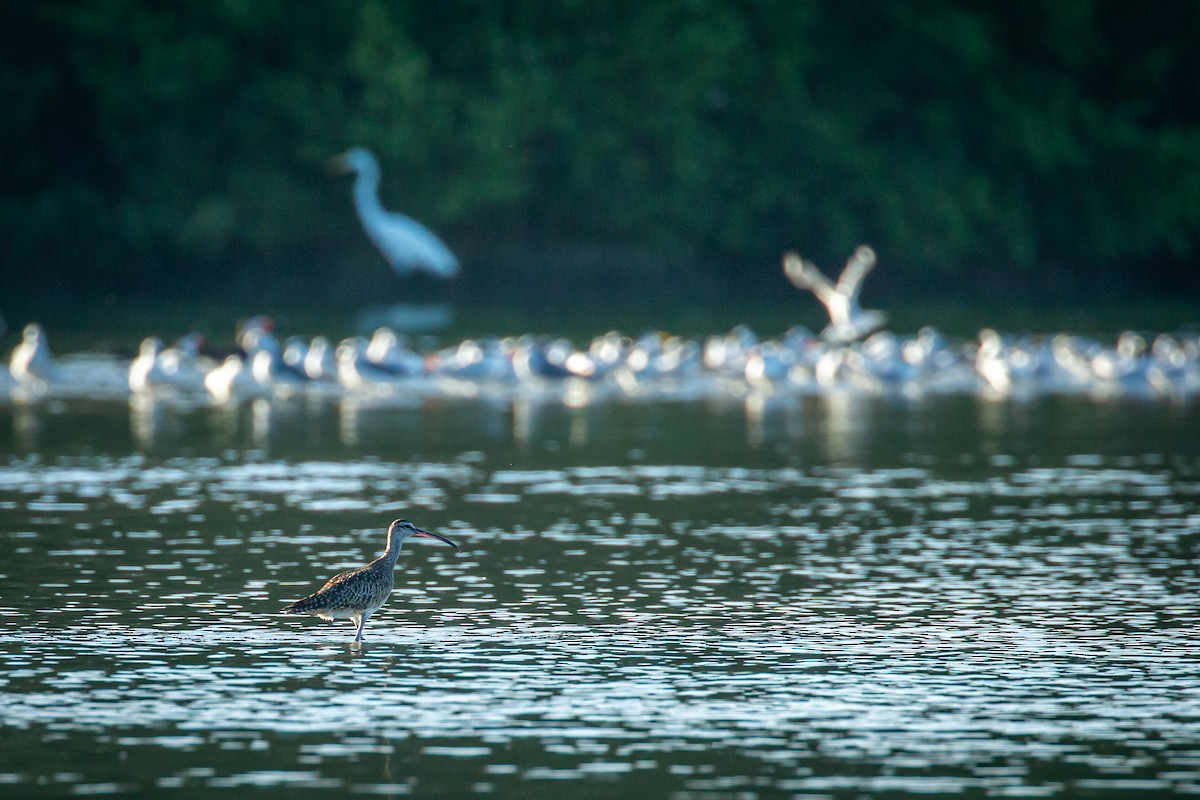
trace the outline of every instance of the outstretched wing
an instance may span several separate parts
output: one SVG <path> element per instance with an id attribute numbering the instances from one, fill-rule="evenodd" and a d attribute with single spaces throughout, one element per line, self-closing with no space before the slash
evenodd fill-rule
<path id="1" fill-rule="evenodd" d="M 875 267 L 876 259 L 874 251 L 866 245 L 860 245 L 848 260 L 844 269 L 839 278 L 836 290 L 850 298 L 857 298 L 863 279 Z"/>
<path id="2" fill-rule="evenodd" d="M 798 288 L 811 291 L 816 295 L 818 299 L 825 303 L 837 292 L 832 283 L 819 270 L 813 263 L 803 260 L 797 253 L 789 252 L 784 255 L 784 272 L 788 279 Z"/>

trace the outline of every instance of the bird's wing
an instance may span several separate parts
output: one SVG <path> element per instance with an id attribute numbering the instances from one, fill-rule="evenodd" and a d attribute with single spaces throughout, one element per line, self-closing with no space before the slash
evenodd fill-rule
<path id="1" fill-rule="evenodd" d="M 785 254 L 784 261 L 784 271 L 786 276 L 796 287 L 811 291 L 825 304 L 836 291 L 832 283 L 819 270 L 813 263 L 804 260 L 796 253 L 790 252 Z"/>
<path id="2" fill-rule="evenodd" d="M 358 568 L 339 573 L 332 577 L 317 591 L 289 605 L 283 609 L 283 613 L 306 613 L 317 607 L 326 608 L 331 607 L 328 593 L 339 586 L 343 582 L 361 572 L 363 568 Z M 347 606 L 349 604 L 341 603 L 337 607 Z"/>
<path id="3" fill-rule="evenodd" d="M 875 253 L 871 248 L 861 244 L 848 260 L 839 278 L 837 285 L 837 290 L 851 298 L 857 298 L 863 279 L 874 268 L 876 261 Z"/>
<path id="4" fill-rule="evenodd" d="M 363 570 L 363 566 L 336 574 L 327 581 L 316 594 L 319 594 L 335 587 Z"/>

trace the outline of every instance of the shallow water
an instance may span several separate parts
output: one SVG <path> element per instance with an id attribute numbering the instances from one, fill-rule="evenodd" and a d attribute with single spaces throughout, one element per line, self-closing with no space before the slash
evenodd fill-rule
<path id="1" fill-rule="evenodd" d="M 589 407 L 431 400 L 403 409 L 315 399 L 221 407 L 74 401 L 0 407 L 0 794 L 23 797 L 100 794 L 192 797 L 333 795 L 734 798 L 902 796 L 1149 797 L 1200 792 L 1200 678 L 1195 645 L 1200 612 L 1200 405 L 1042 397 L 1019 403 L 949 396 L 916 401 L 838 394 L 762 402 L 612 403 Z M 351 646 L 351 627 L 276 613 L 335 572 L 371 559 L 381 548 L 385 524 L 400 515 L 454 538 L 463 552 L 421 540 L 405 546 L 391 603 L 369 622 L 364 646 Z"/>

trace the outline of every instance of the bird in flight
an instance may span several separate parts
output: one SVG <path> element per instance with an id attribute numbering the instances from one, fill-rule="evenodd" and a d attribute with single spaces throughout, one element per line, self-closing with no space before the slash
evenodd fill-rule
<path id="1" fill-rule="evenodd" d="M 880 311 L 861 309 L 859 295 L 864 277 L 875 267 L 876 259 L 874 251 L 863 244 L 856 249 L 844 268 L 835 286 L 813 263 L 804 260 L 795 252 L 786 252 L 783 261 L 784 272 L 793 285 L 812 292 L 825 306 L 831 322 L 822 332 L 822 338 L 835 343 L 848 343 L 864 337 L 885 325 L 888 316 Z"/>

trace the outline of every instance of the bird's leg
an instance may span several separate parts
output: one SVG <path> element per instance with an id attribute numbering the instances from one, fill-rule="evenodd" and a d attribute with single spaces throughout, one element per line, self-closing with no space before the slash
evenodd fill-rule
<path id="1" fill-rule="evenodd" d="M 363 630 L 365 626 L 366 616 L 362 614 L 352 618 L 356 625 L 356 633 L 354 641 L 357 642 L 361 642 L 363 637 Z"/>
<path id="2" fill-rule="evenodd" d="M 358 640 L 361 641 L 365 630 L 365 626 L 367 621 L 371 615 L 371 611 L 369 609 L 363 613 L 361 622 L 358 629 Z"/>

